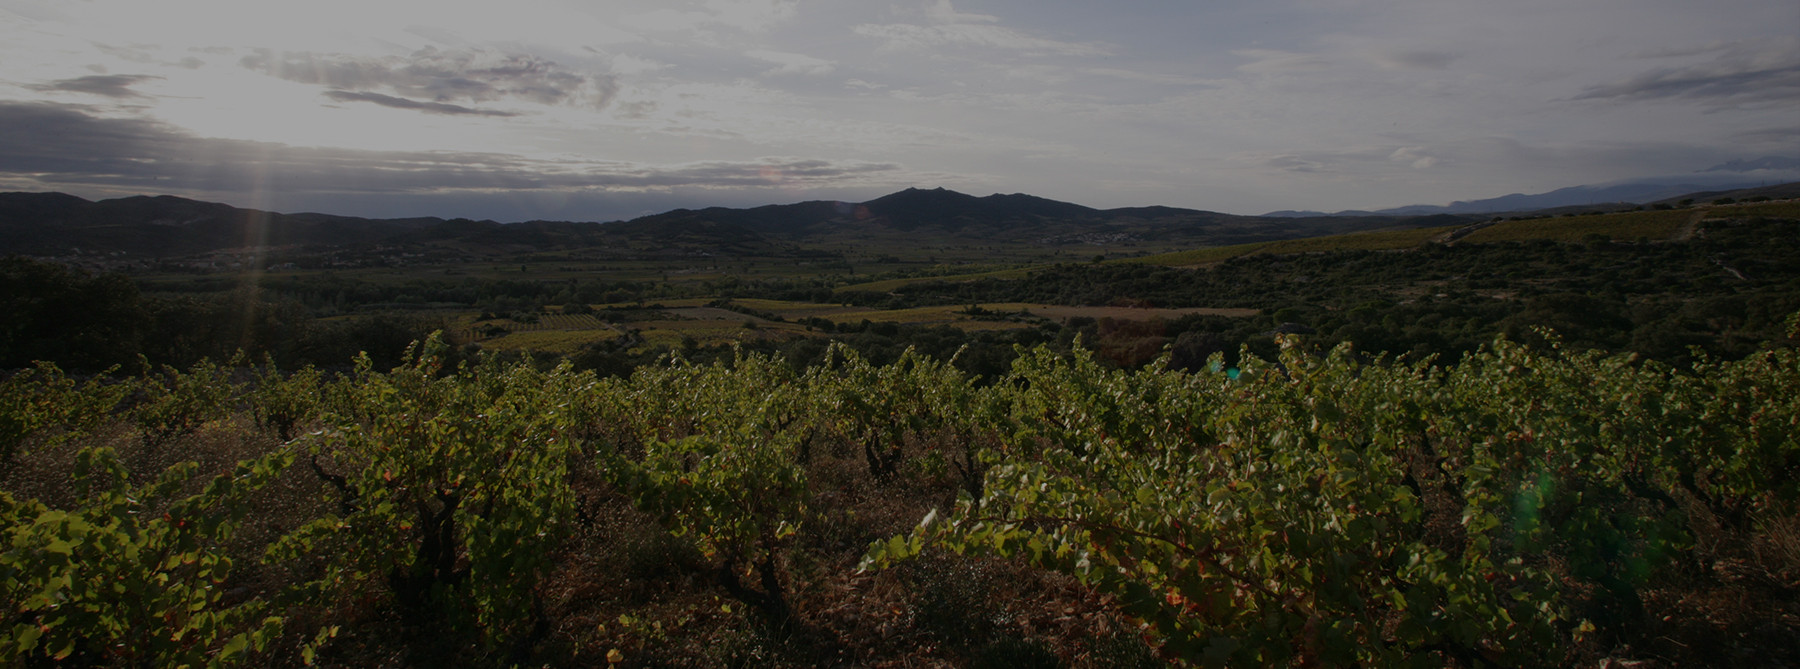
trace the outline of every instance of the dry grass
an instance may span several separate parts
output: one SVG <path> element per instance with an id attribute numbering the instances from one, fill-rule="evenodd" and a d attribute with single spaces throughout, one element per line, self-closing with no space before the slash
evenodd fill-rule
<path id="1" fill-rule="evenodd" d="M 1251 255 L 1275 255 L 1355 250 L 1401 250 L 1414 248 L 1436 237 L 1455 230 L 1458 226 L 1373 231 L 1330 236 L 1205 248 L 1117 261 L 1123 263 L 1137 263 L 1180 267 L 1212 264 L 1236 257 Z"/>
<path id="2" fill-rule="evenodd" d="M 1696 213 L 1688 210 L 1628 212 L 1598 215 L 1572 216 L 1500 222 L 1476 231 L 1463 238 L 1463 243 L 1482 243 L 1537 240 L 1544 239 L 1568 242 L 1580 242 L 1592 235 L 1601 235 L 1610 239 L 1627 241 L 1641 238 L 1664 240 L 1672 238 Z"/>
<path id="3" fill-rule="evenodd" d="M 542 330 L 510 333 L 499 337 L 478 341 L 483 349 L 498 351 L 528 350 L 562 354 L 569 354 L 579 351 L 582 347 L 597 342 L 610 340 L 618 337 L 619 333 L 610 329 L 592 329 L 588 330 Z"/>
<path id="4" fill-rule="evenodd" d="M 1759 217 L 1793 219 L 1800 219 L 1800 202 L 1788 201 L 1784 202 L 1758 203 L 1733 205 L 1720 205 L 1708 207 L 1708 218 L 1738 218 Z"/>
<path id="5" fill-rule="evenodd" d="M 1033 271 L 1027 267 L 978 273 L 894 279 L 837 287 L 835 292 L 891 292 L 903 286 L 917 283 L 936 282 L 963 282 L 984 279 L 998 279 L 1007 280 L 1027 278 Z"/>

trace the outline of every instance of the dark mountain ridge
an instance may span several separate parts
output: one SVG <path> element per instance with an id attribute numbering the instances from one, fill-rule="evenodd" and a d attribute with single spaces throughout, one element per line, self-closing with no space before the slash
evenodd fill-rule
<path id="1" fill-rule="evenodd" d="M 442 223 L 442 219 L 370 219 L 319 214 L 289 215 L 170 196 L 140 196 L 94 201 L 59 193 L 0 193 L 0 233 L 5 234 L 0 253 L 59 254 L 77 248 L 89 251 L 154 256 L 186 255 L 234 248 L 319 245 L 336 246 L 372 243 L 409 230 Z"/>
<path id="2" fill-rule="evenodd" d="M 517 223 L 429 217 L 375 219 L 310 212 L 283 214 L 170 196 L 136 196 L 95 201 L 60 193 L 0 193 L 0 254 L 61 255 L 76 251 L 154 257 L 193 255 L 253 247 L 362 247 L 374 245 L 449 249 L 478 254 L 594 248 L 664 248 L 679 252 L 776 253 L 806 245 L 853 246 L 1007 243 L 1042 245 L 1101 245 L 1126 240 L 1200 246 L 1234 244 L 1382 229 L 1451 225 L 1474 220 L 1475 203 L 1352 213 L 1283 212 L 1268 216 L 1246 216 L 1164 206 L 1099 209 L 1018 193 L 978 197 L 942 188 L 911 188 L 865 202 L 813 201 L 739 209 L 720 207 L 682 209 L 616 222 L 529 221 Z M 1751 192 L 1777 194 L 1800 191 L 1800 183 L 1753 190 L 1700 193 L 1708 198 Z M 1510 196 L 1480 202 L 1526 202 L 1531 196 Z"/>
<path id="3" fill-rule="evenodd" d="M 1263 214 L 1270 217 L 1304 217 L 1389 215 L 1410 216 L 1440 214 L 1473 215 L 1503 213 L 1533 213 L 1570 207 L 1619 208 L 1658 202 L 1673 202 L 1690 197 L 1697 199 L 1742 191 L 1752 191 L 1765 187 L 1747 183 L 1706 184 L 1696 183 L 1673 183 L 1653 181 L 1608 185 L 1586 185 L 1563 188 L 1536 194 L 1515 193 L 1493 198 L 1453 202 L 1447 205 L 1411 205 L 1374 211 L 1346 210 L 1333 213 L 1285 210 Z M 1767 186 L 1778 189 L 1783 186 Z"/>
<path id="4" fill-rule="evenodd" d="M 336 247 L 397 246 L 421 251 L 434 248 L 475 255 L 597 248 L 661 248 L 670 252 L 774 253 L 804 245 L 962 244 L 1003 242 L 1051 246 L 1113 243 L 1128 240 L 1200 245 L 1230 244 L 1412 225 L 1406 217 L 1384 216 L 1281 219 L 1158 206 L 1104 210 L 1023 194 L 997 194 L 979 197 L 941 188 L 912 188 L 861 203 L 813 201 L 748 208 L 679 209 L 622 222 L 529 221 L 517 223 L 436 218 L 374 219 L 318 213 L 283 214 L 170 196 L 135 196 L 94 202 L 61 193 L 0 193 L 0 252 L 55 256 L 80 251 L 146 257 L 187 256 L 254 247 Z"/>

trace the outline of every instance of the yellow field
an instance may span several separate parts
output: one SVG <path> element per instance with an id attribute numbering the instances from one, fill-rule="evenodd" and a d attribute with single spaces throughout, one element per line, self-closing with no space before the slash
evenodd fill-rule
<path id="1" fill-rule="evenodd" d="M 1786 202 L 1756 203 L 1741 205 L 1712 206 L 1708 218 L 1719 218 L 1728 217 L 1737 218 L 1760 217 L 1794 219 L 1800 219 L 1800 202 Z"/>
<path id="2" fill-rule="evenodd" d="M 644 305 L 656 304 L 671 308 L 686 307 L 700 307 L 712 302 L 717 298 L 684 298 L 680 299 L 648 299 L 644 301 Z M 595 308 L 600 309 L 614 308 L 619 309 L 630 309 L 639 308 L 639 302 L 631 302 L 609 303 L 591 305 Z"/>
<path id="3" fill-rule="evenodd" d="M 940 276 L 918 277 L 885 280 L 839 287 L 835 290 L 839 292 L 852 291 L 890 292 L 901 286 L 924 282 L 952 282 L 969 281 L 987 278 L 1002 279 L 1015 279 L 1024 278 L 1030 274 L 1031 270 L 1027 268 L 1019 268 L 978 273 Z"/>
<path id="4" fill-rule="evenodd" d="M 1243 317 L 1258 314 L 1257 309 L 1179 308 L 1175 309 L 1046 305 L 1021 303 L 985 303 L 978 306 L 988 311 L 1000 314 L 1027 312 L 1034 316 L 1063 321 L 1073 317 L 1110 318 L 1121 320 L 1148 320 L 1153 318 L 1174 319 L 1193 314 L 1201 314 Z M 845 310 L 823 316 L 838 323 L 858 323 L 865 319 L 877 323 L 886 322 L 912 324 L 943 324 L 970 330 L 1003 329 L 1028 325 L 995 320 L 981 320 L 961 312 L 967 310 L 967 305 L 953 305 L 891 310 Z"/>
<path id="5" fill-rule="evenodd" d="M 515 332 L 479 342 L 479 346 L 487 350 L 501 351 L 516 350 L 529 350 L 563 354 L 574 353 L 587 344 L 611 339 L 620 335 L 610 330 L 538 330 L 540 331 Z"/>
<path id="6" fill-rule="evenodd" d="M 1236 257 L 1254 253 L 1273 243 L 1271 242 L 1256 243 L 1196 249 L 1123 260 L 1117 262 L 1157 265 L 1177 267 L 1212 264 Z"/>
<path id="7" fill-rule="evenodd" d="M 1329 236 L 1204 248 L 1116 261 L 1123 263 L 1137 263 L 1179 267 L 1217 263 L 1231 258 L 1256 254 L 1272 255 L 1351 250 L 1394 250 L 1414 248 L 1436 237 L 1455 230 L 1458 226 L 1439 227 L 1363 232 Z"/>
<path id="8" fill-rule="evenodd" d="M 1596 234 L 1617 240 L 1631 240 L 1642 237 L 1654 240 L 1666 240 L 1675 236 L 1684 224 L 1701 212 L 1690 210 L 1667 210 L 1661 211 L 1623 212 L 1610 214 L 1536 219 L 1513 221 L 1503 221 L 1476 231 L 1463 238 L 1462 243 L 1484 243 L 1548 239 L 1556 241 L 1577 242 Z"/>
<path id="9" fill-rule="evenodd" d="M 1441 226 L 1436 227 L 1395 230 L 1383 230 L 1324 237 L 1287 240 L 1270 243 L 1257 252 L 1268 254 L 1283 254 L 1346 250 L 1393 250 L 1414 248 L 1436 237 L 1453 231 L 1462 226 Z"/>
<path id="10" fill-rule="evenodd" d="M 845 308 L 836 304 L 828 304 L 765 299 L 744 298 L 730 300 L 734 304 L 764 312 L 778 313 L 785 318 L 804 318 L 812 316 L 823 316 L 836 311 L 840 311 Z"/>
<path id="11" fill-rule="evenodd" d="M 684 338 L 690 338 L 703 347 L 738 341 L 774 339 L 785 340 L 808 335 L 804 327 L 792 324 L 762 322 L 754 329 L 743 327 L 743 320 L 728 321 L 720 320 L 681 320 L 677 321 L 646 321 L 635 324 L 647 345 L 678 346 Z"/>
<path id="12" fill-rule="evenodd" d="M 1188 315 L 1210 315 L 1232 317 L 1251 317 L 1261 312 L 1257 309 L 1235 308 L 1152 308 L 1030 305 L 1030 310 L 1034 314 L 1054 319 L 1064 319 L 1076 317 L 1103 318 L 1113 318 L 1117 320 L 1146 320 L 1153 318 L 1175 319 Z"/>

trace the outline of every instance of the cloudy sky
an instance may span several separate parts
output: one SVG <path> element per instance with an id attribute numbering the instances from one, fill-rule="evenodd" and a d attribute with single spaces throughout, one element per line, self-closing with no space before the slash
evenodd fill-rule
<path id="1" fill-rule="evenodd" d="M 521 0 L 479 3 L 366 0 L 0 0 L 0 190 L 58 190 L 92 198 L 167 193 L 289 212 L 611 220 L 683 206 L 740 206 L 817 199 L 864 200 L 913 185 L 980 194 L 1022 192 L 1098 207 L 1165 205 L 1254 214 L 1277 209 L 1385 208 L 1664 176 L 1782 181 L 1800 178 L 1796 170 L 1707 167 L 1800 153 L 1800 3 L 1793 0 L 1112 0 Z"/>

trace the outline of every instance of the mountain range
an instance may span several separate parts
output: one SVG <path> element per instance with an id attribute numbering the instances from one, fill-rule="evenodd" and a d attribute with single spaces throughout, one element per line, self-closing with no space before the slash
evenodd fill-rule
<path id="1" fill-rule="evenodd" d="M 1730 192 L 1765 187 L 1768 182 L 1701 180 L 1656 179 L 1607 185 L 1581 185 L 1535 194 L 1516 193 L 1493 198 L 1453 202 L 1447 205 L 1418 204 L 1377 210 L 1346 210 L 1333 213 L 1284 210 L 1263 214 L 1273 217 L 1358 216 L 1379 215 L 1409 216 L 1441 214 L 1468 215 L 1527 212 L 1568 207 L 1597 206 L 1623 207 L 1685 198 L 1691 195 Z M 1795 169 L 1800 160 L 1780 158 L 1765 158 L 1757 161 L 1736 161 L 1709 168 L 1701 172 L 1744 172 L 1759 169 Z"/>
<path id="2" fill-rule="evenodd" d="M 315 213 L 282 214 L 169 196 L 139 196 L 93 201 L 61 193 L 0 193 L 0 254 L 59 255 L 77 252 L 169 257 L 253 247 L 315 248 L 369 246 L 395 246 L 490 255 L 558 249 L 659 247 L 679 250 L 774 255 L 806 247 L 1003 243 L 1051 246 L 1097 244 L 1127 239 L 1201 246 L 1240 243 L 1407 226 L 1442 225 L 1463 219 L 1382 215 L 1319 218 L 1243 216 L 1171 207 L 1134 207 L 1102 210 L 1023 194 L 1001 194 L 979 197 L 948 190 L 913 188 L 861 203 L 814 201 L 749 208 L 680 209 L 626 221 L 607 222 L 531 221 L 516 223 L 435 218 L 375 219 Z"/>
<path id="3" fill-rule="evenodd" d="M 176 257 L 255 247 L 300 250 L 393 247 L 410 252 L 451 252 L 468 256 L 493 256 L 561 249 L 634 250 L 640 253 L 774 255 L 947 245 L 1101 246 L 1124 241 L 1198 247 L 1316 236 L 1369 230 L 1449 225 L 1482 219 L 1471 214 L 1492 207 L 1560 206 L 1583 200 L 1624 200 L 1669 197 L 1670 187 L 1619 186 L 1607 189 L 1579 187 L 1533 196 L 1518 195 L 1439 207 L 1405 207 L 1377 212 L 1279 212 L 1259 217 L 1168 207 L 1098 209 L 1024 194 L 998 194 L 979 197 L 944 189 L 908 189 L 864 202 L 813 201 L 746 208 L 679 209 L 623 222 L 528 221 L 517 223 L 436 218 L 373 219 L 317 213 L 277 213 L 169 196 L 139 196 L 93 201 L 61 193 L 0 193 L 0 253 L 51 256 L 79 253 L 137 257 Z M 1788 198 L 1800 193 L 1800 183 L 1770 189 L 1703 193 L 1706 197 L 1763 191 Z"/>

